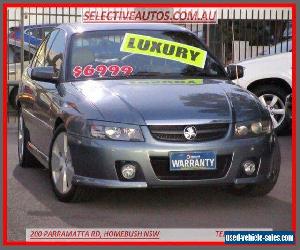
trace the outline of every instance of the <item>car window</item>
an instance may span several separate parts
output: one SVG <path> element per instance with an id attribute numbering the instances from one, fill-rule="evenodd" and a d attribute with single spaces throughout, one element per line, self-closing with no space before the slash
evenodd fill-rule
<path id="1" fill-rule="evenodd" d="M 48 39 L 46 39 L 40 46 L 32 62 L 31 66 L 34 67 L 40 67 L 44 65 L 44 61 L 45 49 L 45 45 Z"/>
<path id="2" fill-rule="evenodd" d="M 38 30 L 35 28 L 30 28 L 26 30 L 25 33 L 33 37 L 38 37 Z"/>
<path id="3" fill-rule="evenodd" d="M 36 29 L 37 31 L 35 37 L 40 38 L 38 39 L 43 39 L 50 33 L 54 30 L 54 27 L 40 27 Z"/>
<path id="4" fill-rule="evenodd" d="M 58 32 L 58 30 L 55 30 L 50 34 L 42 44 L 38 50 L 38 51 L 34 60 L 33 61 L 32 66 L 35 67 L 40 67 L 45 66 L 45 58 L 48 53 L 50 48 L 52 44 L 54 39 L 56 36 Z"/>
<path id="5" fill-rule="evenodd" d="M 24 50 L 24 61 L 30 61 L 32 59 L 33 55 L 31 52 Z"/>
<path id="6" fill-rule="evenodd" d="M 47 54 L 45 62 L 45 66 L 53 66 L 56 72 L 60 71 L 63 61 L 63 55 L 65 47 L 65 32 L 62 30 L 60 30 L 57 34 L 51 46 L 48 51 L 48 45 L 47 48 Z"/>
<path id="7" fill-rule="evenodd" d="M 41 37 L 42 39 L 48 35 L 49 33 L 53 31 L 54 27 L 44 27 L 46 28 L 41 28 Z"/>
<path id="8" fill-rule="evenodd" d="M 200 40 L 194 34 L 184 31 L 145 30 L 109 30 L 107 31 L 91 31 L 75 34 L 71 38 L 69 62 L 68 63 L 67 77 L 72 80 L 78 80 L 90 78 L 114 78 L 118 77 L 145 78 L 150 76 L 159 78 L 164 77 L 220 77 L 225 78 L 226 74 L 222 66 L 207 50 Z M 140 37 L 140 41 L 145 43 L 138 52 L 134 51 L 131 52 L 125 51 L 122 45 L 123 41 L 127 39 L 126 44 L 130 45 L 130 39 L 125 38 L 126 35 Z M 189 59 L 200 53 L 195 51 L 202 51 L 204 60 L 200 63 L 196 65 L 180 59 Z M 191 53 L 188 55 L 182 52 L 187 51 Z M 181 47 L 181 53 L 178 53 L 180 45 Z M 150 53 L 153 51 L 158 54 Z M 148 52 L 142 52 L 148 49 Z M 167 55 L 171 55 L 168 59 Z"/>
<path id="9" fill-rule="evenodd" d="M 17 46 L 10 44 L 9 47 L 9 63 L 20 63 L 21 61 L 21 48 Z M 24 50 L 24 61 L 30 61 L 32 59 L 33 55 L 33 54 L 26 50 Z"/>

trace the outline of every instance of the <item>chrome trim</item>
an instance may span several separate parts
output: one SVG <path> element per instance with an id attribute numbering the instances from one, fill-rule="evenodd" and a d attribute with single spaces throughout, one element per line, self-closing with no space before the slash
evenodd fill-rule
<path id="1" fill-rule="evenodd" d="M 28 142 L 27 147 L 30 152 L 40 161 L 45 168 L 49 168 L 48 164 L 49 160 L 48 156 L 46 155 L 42 152 L 34 145 L 30 142 Z"/>

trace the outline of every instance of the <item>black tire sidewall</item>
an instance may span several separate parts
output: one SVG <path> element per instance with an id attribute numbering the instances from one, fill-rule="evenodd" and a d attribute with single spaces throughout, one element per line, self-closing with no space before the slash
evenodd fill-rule
<path id="1" fill-rule="evenodd" d="M 19 151 L 19 139 L 18 142 L 18 151 L 19 166 L 24 167 L 26 167 L 36 165 L 38 164 L 38 162 L 28 149 L 27 146 L 28 142 L 30 141 L 29 134 L 28 130 L 27 130 L 22 112 L 22 110 L 20 107 L 18 114 L 18 136 L 19 136 L 20 118 L 19 120 L 20 116 L 22 116 L 23 130 L 23 138 L 24 136 L 23 143 L 23 155 L 22 160 L 19 156 L 20 156 Z"/>
<path id="2" fill-rule="evenodd" d="M 16 86 L 14 86 L 9 93 L 9 103 L 13 108 L 17 109 L 16 98 L 16 97 L 18 93 L 18 87 Z"/>

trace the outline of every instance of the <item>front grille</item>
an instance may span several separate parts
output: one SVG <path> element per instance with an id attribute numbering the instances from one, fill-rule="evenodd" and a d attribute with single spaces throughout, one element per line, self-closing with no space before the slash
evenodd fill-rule
<path id="1" fill-rule="evenodd" d="M 181 142 L 201 142 L 215 140 L 225 137 L 229 127 L 229 123 L 216 123 L 212 124 L 193 125 L 197 131 L 197 135 L 194 140 L 187 140 L 184 135 L 184 130 L 188 125 L 150 125 L 149 128 L 152 135 L 156 140 L 164 141 Z"/>
<path id="2" fill-rule="evenodd" d="M 216 159 L 216 163 L 217 165 L 216 170 L 198 170 L 186 171 L 188 170 L 180 171 L 169 171 L 169 157 L 150 157 L 151 164 L 154 171 L 158 179 L 163 180 L 191 180 L 212 179 L 221 178 L 225 176 L 228 171 L 231 164 L 232 155 L 218 155 Z"/>

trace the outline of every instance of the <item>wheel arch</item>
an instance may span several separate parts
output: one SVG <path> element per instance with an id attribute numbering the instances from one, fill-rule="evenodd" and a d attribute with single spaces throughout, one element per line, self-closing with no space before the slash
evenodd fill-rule
<path id="1" fill-rule="evenodd" d="M 275 78 L 265 78 L 256 80 L 251 83 L 247 86 L 247 90 L 251 91 L 252 92 L 257 88 L 261 86 L 271 85 L 275 87 L 279 87 L 283 89 L 289 93 L 293 92 L 292 91 L 291 87 L 287 81 L 281 78 L 279 78 L 273 77 Z"/>
<path id="2" fill-rule="evenodd" d="M 20 110 L 21 106 L 21 102 L 18 100 L 17 99 L 16 104 L 17 110 Z"/>
<path id="3" fill-rule="evenodd" d="M 53 134 L 54 134 L 59 125 L 64 124 L 64 122 L 62 118 L 60 117 L 58 117 L 55 121 L 55 123 L 53 129 Z"/>

